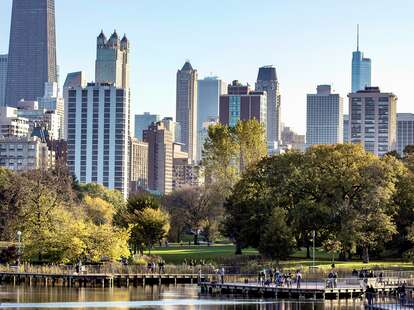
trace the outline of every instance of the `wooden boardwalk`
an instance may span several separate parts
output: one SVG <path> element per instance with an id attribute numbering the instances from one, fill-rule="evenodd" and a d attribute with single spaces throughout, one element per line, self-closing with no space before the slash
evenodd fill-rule
<path id="1" fill-rule="evenodd" d="M 326 288 L 324 282 L 302 282 L 300 288 L 296 287 L 296 283 L 290 287 L 277 287 L 274 285 L 265 286 L 258 284 L 229 283 L 201 282 L 199 285 L 202 292 L 208 294 L 233 294 L 242 295 L 249 297 L 258 298 L 256 297 L 283 299 L 312 299 L 316 300 L 335 299 L 350 299 L 360 297 L 364 295 L 364 289 L 357 285 L 341 285 L 334 288 Z M 385 285 L 376 288 L 376 292 L 381 295 L 388 295 L 394 293 L 398 285 Z"/>
<path id="2" fill-rule="evenodd" d="M 33 286 L 54 286 L 77 287 L 125 287 L 143 285 L 179 284 L 195 284 L 200 281 L 199 276 L 198 274 L 119 274 L 54 274 L 32 273 L 0 272 L 0 284 L 22 285 Z"/>

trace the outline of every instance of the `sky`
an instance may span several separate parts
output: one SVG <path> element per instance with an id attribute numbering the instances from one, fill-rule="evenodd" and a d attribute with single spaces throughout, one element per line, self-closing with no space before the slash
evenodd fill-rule
<path id="1" fill-rule="evenodd" d="M 126 33 L 131 43 L 131 73 L 132 113 L 150 112 L 175 117 L 175 85 L 176 73 L 188 58 L 197 70 L 200 78 L 213 74 L 228 82 L 236 80 L 254 85 L 259 67 L 265 65 L 274 65 L 277 71 L 282 97 L 282 122 L 302 133 L 306 132 L 306 93 L 314 93 L 318 84 L 332 84 L 334 90 L 345 98 L 345 113 L 347 109 L 347 96 L 351 87 L 351 63 L 352 53 L 356 48 L 356 25 L 360 23 L 361 35 L 360 48 L 366 56 L 372 59 L 372 85 L 380 87 L 382 91 L 395 93 L 398 97 L 397 112 L 414 112 L 413 89 L 414 83 L 414 0 L 264 0 L 211 0 L 207 1 L 195 0 L 56 0 L 57 53 L 61 82 L 65 79 L 67 73 L 80 70 L 86 71 L 87 81 L 93 81 L 96 50 L 96 37 L 103 28 L 108 38 L 115 28 L 120 35 Z M 12 0 L 0 0 L 0 53 L 7 53 Z"/>

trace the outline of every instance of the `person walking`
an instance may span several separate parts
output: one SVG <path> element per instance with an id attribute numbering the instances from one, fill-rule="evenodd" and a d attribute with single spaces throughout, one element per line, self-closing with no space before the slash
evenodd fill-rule
<path id="1" fill-rule="evenodd" d="M 225 270 L 223 266 L 220 270 L 221 284 L 224 284 L 224 280 Z"/>
<path id="2" fill-rule="evenodd" d="M 302 275 L 300 271 L 301 270 L 297 270 L 296 275 L 296 280 L 297 288 L 301 288 L 301 285 Z"/>

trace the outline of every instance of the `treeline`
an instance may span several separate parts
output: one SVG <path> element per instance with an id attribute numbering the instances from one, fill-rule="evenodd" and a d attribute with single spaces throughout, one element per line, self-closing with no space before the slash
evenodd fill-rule
<path id="1" fill-rule="evenodd" d="M 322 145 L 309 148 L 305 153 L 293 152 L 265 158 L 250 167 L 235 185 L 225 203 L 224 233 L 235 241 L 239 252 L 243 248 L 249 246 L 256 248 L 264 255 L 277 260 L 287 258 L 295 248 L 302 246 L 309 248 L 315 235 L 317 245 L 322 246 L 333 255 L 338 253 L 341 259 L 351 259 L 355 254 L 361 256 L 366 263 L 371 253 L 377 256 L 411 256 L 414 238 L 414 153 L 407 152 L 404 158 L 399 159 L 391 154 L 381 158 L 364 151 L 360 145 L 340 144 L 336 145 Z"/>

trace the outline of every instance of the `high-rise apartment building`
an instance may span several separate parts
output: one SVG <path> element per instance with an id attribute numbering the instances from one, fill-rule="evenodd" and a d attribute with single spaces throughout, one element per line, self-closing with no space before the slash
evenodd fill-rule
<path id="1" fill-rule="evenodd" d="M 353 52 L 352 63 L 352 92 L 354 93 L 360 90 L 364 90 L 366 86 L 367 87 L 371 87 L 371 59 L 365 58 L 363 53 L 359 49 L 359 27 L 358 25 L 357 36 L 357 50 Z"/>
<path id="2" fill-rule="evenodd" d="M 162 120 L 162 122 L 167 130 L 169 130 L 172 134 L 173 142 L 176 143 L 181 143 L 181 124 L 175 121 L 174 121 L 172 117 L 164 117 Z"/>
<path id="3" fill-rule="evenodd" d="M 349 114 L 350 142 L 354 144 L 362 144 L 365 150 L 373 153 L 379 156 L 383 155 L 390 151 L 396 150 L 397 136 L 397 122 L 396 107 L 397 97 L 391 93 L 382 93 L 378 87 L 367 87 L 363 90 L 348 94 L 349 100 Z"/>
<path id="4" fill-rule="evenodd" d="M 200 186 L 204 183 L 203 172 L 203 168 L 191 162 L 188 157 L 187 153 L 181 150 L 182 145 L 174 142 L 173 149 L 173 190 L 178 190 L 184 187 L 191 187 Z"/>
<path id="5" fill-rule="evenodd" d="M 0 106 L 6 106 L 5 97 L 5 93 L 7 76 L 8 56 L 7 54 L 3 55 L 0 55 Z"/>
<path id="6" fill-rule="evenodd" d="M 414 145 L 414 114 L 412 113 L 397 113 L 397 152 L 401 155 L 403 155 L 405 147 L 408 145 Z"/>
<path id="7" fill-rule="evenodd" d="M 306 140 L 307 146 L 322 144 L 335 144 L 343 142 L 343 100 L 339 94 L 335 94 L 331 92 L 331 85 L 318 85 L 316 94 L 307 94 L 307 123 Z"/>
<path id="8" fill-rule="evenodd" d="M 104 68 L 96 69 L 96 79 L 102 83 L 90 83 L 85 87 L 80 86 L 70 87 L 65 90 L 65 100 L 67 107 L 67 136 L 68 152 L 67 156 L 69 169 L 81 183 L 97 183 L 109 188 L 121 191 L 126 199 L 128 195 L 129 185 L 129 165 L 130 113 L 130 89 L 122 86 L 128 86 L 125 79 L 121 79 L 122 83 L 118 82 L 118 71 L 111 80 L 110 74 L 118 64 L 109 65 L 109 61 L 104 63 L 97 61 L 96 66 L 107 67 L 109 71 L 105 72 Z M 127 40 L 120 43 L 115 34 L 107 42 L 101 32 L 97 39 L 98 58 L 102 49 L 122 49 L 127 52 L 129 44 Z M 120 72 L 121 77 L 127 76 L 128 72 Z M 127 66 L 122 65 L 121 69 L 128 70 Z M 103 83 L 104 75 L 109 81 Z M 112 62 L 118 62 L 117 58 L 112 58 Z"/>
<path id="9" fill-rule="evenodd" d="M 19 117 L 17 113 L 18 109 L 11 107 L 4 106 L 0 108 L 0 137 L 29 137 L 29 122 L 27 118 Z"/>
<path id="10" fill-rule="evenodd" d="M 116 87 L 120 88 L 129 89 L 129 56 L 130 44 L 125 34 L 121 40 L 115 30 L 108 40 L 102 30 L 97 39 L 97 51 L 95 71 L 95 79 L 96 83 L 107 83 L 112 84 Z"/>
<path id="11" fill-rule="evenodd" d="M 161 120 L 161 116 L 154 114 L 149 113 L 151 112 L 144 112 L 144 114 L 139 114 L 135 115 L 135 125 L 134 123 L 135 131 L 135 138 L 142 142 L 143 139 L 143 131 L 147 129 L 152 123 L 157 122 Z"/>
<path id="12" fill-rule="evenodd" d="M 239 120 L 245 121 L 246 120 L 255 119 L 262 124 L 267 129 L 267 99 L 266 92 L 261 92 L 251 91 L 249 84 L 243 85 L 236 80 L 228 86 L 228 94 L 220 96 L 220 106 L 219 119 L 220 123 L 231 126 L 235 126 Z"/>
<path id="13" fill-rule="evenodd" d="M 146 190 L 148 187 L 148 143 L 143 142 L 138 140 L 132 137 L 130 140 L 130 193 L 137 192 L 141 190 Z"/>
<path id="14" fill-rule="evenodd" d="M 197 97 L 197 78 L 198 80 L 197 70 L 193 69 L 189 61 L 186 61 L 182 69 L 177 71 L 176 100 L 176 120 L 181 126 L 181 139 L 180 141 L 183 145 L 183 150 L 189 153 L 189 158 L 193 161 L 195 161 L 197 157 Z"/>
<path id="15" fill-rule="evenodd" d="M 277 78 L 276 69 L 272 66 L 266 66 L 259 68 L 259 71 L 256 84 L 256 91 L 265 91 L 267 95 L 267 140 L 270 145 L 275 142 L 280 143 L 281 141 L 281 99 L 279 83 Z"/>
<path id="16" fill-rule="evenodd" d="M 144 142 L 148 143 L 148 188 L 152 191 L 163 194 L 167 194 L 171 192 L 173 188 L 173 133 L 166 128 L 163 122 L 158 122 L 150 125 L 147 130 L 144 130 L 143 137 Z"/>
<path id="17" fill-rule="evenodd" d="M 11 170 L 20 171 L 28 171 L 33 170 L 54 168 L 55 160 L 54 152 L 49 150 L 48 145 L 40 139 L 36 137 L 0 137 L 0 166 Z"/>
<path id="18" fill-rule="evenodd" d="M 55 22 L 55 0 L 13 0 L 11 24 L 9 48 L 8 61 L 8 67 L 6 87 L 6 104 L 12 106 L 16 106 L 17 102 L 22 99 L 29 100 L 37 100 L 37 98 L 43 96 L 45 82 L 57 82 L 56 45 Z"/>
<path id="19" fill-rule="evenodd" d="M 127 198 L 129 185 L 129 109 L 130 103 L 129 90 L 121 88 L 108 84 L 89 83 L 86 88 L 78 87 L 68 89 L 68 121 L 67 125 L 68 165 L 70 170 L 81 183 L 99 183 L 111 189 L 120 190 Z"/>
<path id="20" fill-rule="evenodd" d="M 227 93 L 227 84 L 223 81 L 217 77 L 206 77 L 203 79 L 198 80 L 198 98 L 197 102 L 198 106 L 197 108 L 198 112 L 197 119 L 197 161 L 200 161 L 202 153 L 202 148 L 206 137 L 202 136 L 204 128 L 203 129 L 203 124 L 208 121 L 212 119 L 218 119 L 219 115 L 219 104 L 220 96 Z"/>
<path id="21" fill-rule="evenodd" d="M 343 143 L 348 143 L 350 142 L 349 131 L 349 115 L 345 115 L 344 113 L 343 118 Z"/>

